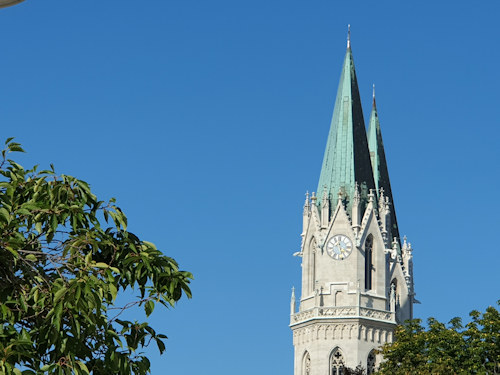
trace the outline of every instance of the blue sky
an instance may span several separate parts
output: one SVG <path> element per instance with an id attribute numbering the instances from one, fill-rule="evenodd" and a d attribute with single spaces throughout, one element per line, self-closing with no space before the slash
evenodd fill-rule
<path id="1" fill-rule="evenodd" d="M 439 1 L 247 1 L 139 1 L 26 0 L 22 5 L 0 10 L 0 123 L 4 139 L 13 135 L 29 151 L 19 159 L 25 165 L 54 163 L 57 170 L 87 180 L 101 199 L 115 197 L 129 218 L 129 230 L 154 243 L 195 275 L 192 300 L 183 300 L 175 310 L 156 310 L 150 323 L 169 336 L 166 355 L 160 357 L 152 347 L 152 374 L 293 374 L 293 346 L 288 326 L 290 289 L 300 284 L 300 261 L 291 255 L 299 249 L 304 192 L 316 188 L 344 54 L 347 24 L 351 24 L 353 53 L 367 121 L 374 84 L 400 229 L 413 245 L 417 298 L 423 303 L 415 307 L 416 318 L 434 317 L 446 321 L 455 316 L 466 317 L 471 309 L 483 310 L 499 298 L 500 279 L 498 269 L 500 125 L 499 110 L 500 91 L 498 1 Z"/>

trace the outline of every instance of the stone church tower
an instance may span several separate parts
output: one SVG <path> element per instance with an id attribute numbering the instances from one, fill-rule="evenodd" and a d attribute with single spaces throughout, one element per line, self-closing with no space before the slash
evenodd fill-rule
<path id="1" fill-rule="evenodd" d="M 392 342 L 395 326 L 412 317 L 412 305 L 414 301 L 412 259 L 412 248 L 405 238 L 401 244 L 377 111 L 374 97 L 367 137 L 350 43 L 349 39 L 344 61 L 318 186 L 317 193 L 307 194 L 304 206 L 301 252 L 294 254 L 302 257 L 302 283 L 300 299 L 297 310 L 295 294 L 292 290 L 290 326 L 292 330 L 295 356 L 294 375 L 345 375 L 344 366 L 352 368 L 361 365 L 371 375 L 380 360 L 375 354 L 375 349 L 387 342 Z"/>

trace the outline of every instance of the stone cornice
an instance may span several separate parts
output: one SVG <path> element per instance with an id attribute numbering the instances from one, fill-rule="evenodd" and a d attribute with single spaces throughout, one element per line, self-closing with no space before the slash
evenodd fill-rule
<path id="1" fill-rule="evenodd" d="M 347 307 L 317 307 L 296 313 L 291 315 L 290 327 L 310 321 L 314 320 L 349 319 L 363 319 L 386 323 L 395 324 L 395 319 L 393 312 L 363 307 L 349 306 Z"/>

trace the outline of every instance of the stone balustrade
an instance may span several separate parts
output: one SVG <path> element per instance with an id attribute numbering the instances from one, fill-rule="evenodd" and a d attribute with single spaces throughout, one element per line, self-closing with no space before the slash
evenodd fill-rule
<path id="1" fill-rule="evenodd" d="M 387 311 L 364 307 L 357 307 L 349 306 L 347 307 L 317 307 L 296 313 L 296 314 L 291 315 L 291 325 L 314 319 L 345 318 L 362 318 L 379 321 L 394 322 L 394 313 Z"/>

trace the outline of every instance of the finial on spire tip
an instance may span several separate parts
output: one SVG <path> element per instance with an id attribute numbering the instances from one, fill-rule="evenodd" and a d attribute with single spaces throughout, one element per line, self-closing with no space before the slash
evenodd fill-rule
<path id="1" fill-rule="evenodd" d="M 373 98 L 375 98 L 375 84 L 373 84 Z"/>
<path id="2" fill-rule="evenodd" d="M 350 24 L 348 24 L 348 30 L 347 43 L 347 47 L 349 50 L 350 46 Z"/>

